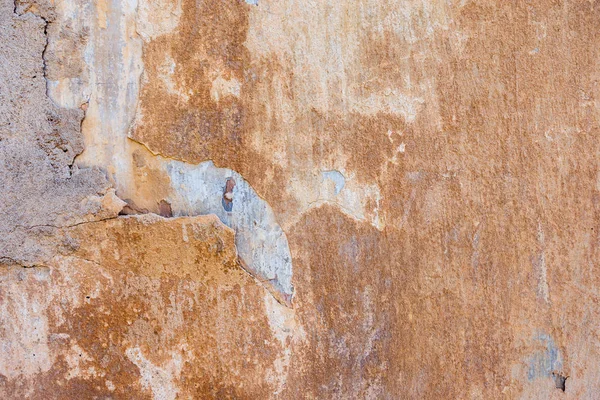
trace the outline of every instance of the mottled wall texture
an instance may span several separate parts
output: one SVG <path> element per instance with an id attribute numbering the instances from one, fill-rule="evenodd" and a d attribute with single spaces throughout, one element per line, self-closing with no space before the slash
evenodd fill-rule
<path id="1" fill-rule="evenodd" d="M 600 399 L 600 0 L 0 0 L 0 399 Z"/>

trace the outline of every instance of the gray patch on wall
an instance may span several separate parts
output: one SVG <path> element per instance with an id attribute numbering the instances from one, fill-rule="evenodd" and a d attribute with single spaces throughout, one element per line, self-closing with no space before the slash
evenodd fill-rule
<path id="1" fill-rule="evenodd" d="M 322 172 L 323 179 L 328 179 L 332 181 L 334 183 L 335 187 L 335 195 L 337 196 L 345 186 L 345 179 L 344 175 L 340 172 L 336 170 L 331 170 Z"/>
<path id="2" fill-rule="evenodd" d="M 556 346 L 551 336 L 545 333 L 537 333 L 534 339 L 534 343 L 538 344 L 542 349 L 537 351 L 529 357 L 528 380 L 530 381 L 542 377 L 551 377 L 555 371 L 562 371 L 562 357 L 560 351 Z"/>
<path id="3" fill-rule="evenodd" d="M 264 283 L 268 284 L 280 294 L 284 302 L 289 305 L 293 296 L 291 256 L 286 235 L 278 224 L 271 208 L 237 172 L 223 168 L 218 168 L 210 161 L 194 165 L 179 161 L 162 159 L 167 162 L 167 172 L 170 177 L 172 187 L 177 194 L 168 199 L 172 207 L 174 216 L 216 214 L 222 222 L 236 232 L 235 240 L 239 258 L 247 270 Z"/>

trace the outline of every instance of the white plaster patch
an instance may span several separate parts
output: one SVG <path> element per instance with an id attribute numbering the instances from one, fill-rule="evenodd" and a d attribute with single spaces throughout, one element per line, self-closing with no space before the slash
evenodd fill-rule
<path id="1" fill-rule="evenodd" d="M 539 296 L 543 298 L 546 303 L 550 302 L 549 301 L 549 288 L 547 280 L 547 268 L 545 256 L 545 235 L 540 221 L 538 223 L 537 236 L 538 242 L 541 248 L 537 262 L 539 270 L 538 283 L 538 287 L 537 291 Z"/>
<path id="2" fill-rule="evenodd" d="M 49 370 L 54 361 L 49 349 L 48 342 L 49 329 L 47 315 L 48 303 L 53 299 L 44 291 L 31 290 L 32 273 L 37 275 L 38 271 L 24 271 L 8 270 L 0 278 L 0 291 L 0 325 L 3 332 L 0 338 L 0 374 L 12 379 L 21 376 L 29 376 Z"/>
<path id="3" fill-rule="evenodd" d="M 351 174 L 348 178 L 341 172 L 337 170 L 328 170 L 321 173 L 322 178 L 320 184 L 318 192 L 318 198 L 308 205 L 308 209 L 319 206 L 324 203 L 332 203 L 337 205 L 346 214 L 359 220 L 366 220 L 378 229 L 383 229 L 385 225 L 379 214 L 379 204 L 381 200 L 380 188 L 374 184 L 362 184 L 356 181 Z M 368 209 L 371 203 L 375 204 L 374 209 Z"/>
<path id="4" fill-rule="evenodd" d="M 265 309 L 269 325 L 274 336 L 280 342 L 282 349 L 280 355 L 275 359 L 273 367 L 273 373 L 268 373 L 267 378 L 269 381 L 277 385 L 277 390 L 273 393 L 277 395 L 284 389 L 288 375 L 292 352 L 291 347 L 288 343 L 296 333 L 302 336 L 303 332 L 301 327 L 297 328 L 295 318 L 295 310 L 280 305 L 271 295 L 266 295 L 264 298 Z"/>
<path id="5" fill-rule="evenodd" d="M 79 47 L 82 43 L 73 43 L 71 35 L 93 30 L 93 22 L 97 19 L 90 16 L 90 12 L 96 11 L 89 3 L 72 0 L 52 1 L 55 11 L 56 18 L 52 23 L 55 30 L 49 33 L 48 51 L 53 52 L 62 48 L 67 48 L 74 53 L 69 55 L 70 62 L 78 58 L 78 51 L 86 52 L 89 46 Z M 88 100 L 91 92 L 89 84 L 89 69 L 84 67 L 76 76 L 64 76 L 64 74 L 53 74 L 52 79 L 47 79 L 47 92 L 52 101 L 61 107 L 72 108 L 78 108 Z M 98 20 L 102 19 L 99 14 Z"/>
<path id="6" fill-rule="evenodd" d="M 336 170 L 329 170 L 331 171 L 326 171 L 322 172 L 323 179 L 327 179 L 333 182 L 335 186 L 334 191 L 335 189 L 335 195 L 337 196 L 345 186 L 345 178 L 343 174 Z"/>
<path id="7" fill-rule="evenodd" d="M 401 137 L 402 135 L 403 137 L 403 132 L 389 129 L 387 132 L 387 136 L 390 143 L 394 143 L 394 136 L 396 135 Z"/>
<path id="8" fill-rule="evenodd" d="M 182 224 L 182 235 L 183 241 L 187 243 L 189 240 L 189 238 L 187 230 L 187 226 L 186 224 Z"/>
<path id="9" fill-rule="evenodd" d="M 381 93 L 372 93 L 369 97 L 358 99 L 352 103 L 352 109 L 356 112 L 363 114 L 372 115 L 382 112 L 386 112 L 392 114 L 401 115 L 406 121 L 410 123 L 414 121 L 420 109 L 423 105 L 425 101 L 422 97 L 411 97 L 399 92 L 398 89 L 391 89 L 391 88 Z"/>
<path id="10" fill-rule="evenodd" d="M 137 30 L 141 37 L 147 42 L 160 36 L 170 33 L 176 29 L 179 24 L 179 21 L 182 14 L 182 4 L 181 0 L 171 1 L 173 0 L 138 0 L 138 7 L 137 18 L 136 20 Z"/>
<path id="11" fill-rule="evenodd" d="M 324 204 L 331 204 L 336 206 L 346 215 L 359 221 L 368 223 L 380 230 L 385 229 L 385 217 L 378 212 L 382 198 L 379 184 L 366 184 L 358 181 L 353 173 L 349 173 L 340 169 L 323 170 L 317 175 L 304 176 L 300 179 L 291 179 L 289 183 L 289 192 L 294 193 L 301 206 L 301 211 L 285 219 L 285 228 L 289 229 L 296 224 L 305 213 Z"/>
<path id="12" fill-rule="evenodd" d="M 375 74 L 362 60 L 364 52 L 364 27 L 367 23 L 374 32 L 392 34 L 399 43 L 431 43 L 439 31 L 447 32 L 452 19 L 448 17 L 448 6 L 443 2 L 427 2 L 408 0 L 400 0 L 380 15 L 381 3 L 374 0 L 362 2 L 267 2 L 249 15 L 249 30 L 246 45 L 254 60 L 275 55 L 293 56 L 294 92 L 296 107 L 308 104 L 326 114 L 337 108 L 336 104 L 344 104 L 343 110 L 348 112 L 348 104 L 353 112 L 371 115 L 383 112 L 403 115 L 408 122 L 412 122 L 425 102 L 434 104 L 437 96 L 434 82 L 411 83 L 416 77 L 411 77 L 410 59 L 422 61 L 422 54 L 417 56 L 408 51 L 398 57 L 396 69 L 405 72 L 407 83 L 382 90 L 369 84 Z M 280 17 L 283 15 L 295 15 L 293 19 Z"/>
<path id="13" fill-rule="evenodd" d="M 48 93 L 53 102 L 65 108 L 77 108 L 81 106 L 90 95 L 86 82 L 81 77 L 74 77 L 72 78 L 63 78 L 56 80 L 47 80 L 47 85 Z"/>
<path id="14" fill-rule="evenodd" d="M 388 161 L 395 165 L 398 165 L 398 156 L 401 154 L 405 153 L 406 147 L 406 145 L 403 141 L 395 150 L 392 157 Z"/>
<path id="15" fill-rule="evenodd" d="M 82 125 L 82 132 L 84 136 L 85 150 L 76 160 L 78 166 L 85 167 L 99 166 L 109 172 L 109 179 L 114 180 L 118 195 L 126 192 L 125 188 L 132 186 L 133 175 L 129 143 L 127 133 L 135 118 L 138 99 L 140 80 L 143 71 L 142 52 L 143 39 L 155 36 L 159 31 L 166 32 L 165 26 L 173 27 L 177 25 L 167 21 L 178 19 L 179 0 L 162 4 L 162 0 L 138 0 L 109 3 L 98 1 L 95 7 L 85 7 L 76 20 L 91 21 L 85 54 L 85 66 L 89 76 L 86 99 L 89 103 Z M 76 0 L 65 0 L 65 8 L 70 9 L 81 9 Z"/>
<path id="16" fill-rule="evenodd" d="M 77 343 L 73 343 L 71 347 L 69 352 L 65 357 L 69 370 L 66 377 L 68 381 L 74 378 L 86 378 L 94 377 L 98 374 L 96 370 L 93 366 L 86 369 L 81 365 L 87 362 L 92 361 L 92 359 Z"/>
<path id="17" fill-rule="evenodd" d="M 144 357 L 139 347 L 134 348 L 128 348 L 125 352 L 130 361 L 134 363 L 139 368 L 141 375 L 141 383 L 144 388 L 151 389 L 154 400 L 175 400 L 179 391 L 177 387 L 172 380 L 180 375 L 183 363 L 180 355 L 174 353 L 172 358 L 165 367 L 160 367 L 155 365 Z"/>
<path id="18" fill-rule="evenodd" d="M 303 214 L 312 209 L 319 207 L 324 204 L 331 204 L 336 206 L 345 214 L 356 220 L 369 223 L 381 231 L 385 226 L 385 219 L 379 212 L 379 208 L 382 198 L 379 186 L 375 184 L 366 184 L 358 181 L 353 173 L 349 173 L 341 169 L 329 169 L 314 175 L 303 176 L 299 179 L 291 179 L 289 183 L 289 191 L 294 194 L 300 205 L 300 212 L 289 216 L 285 221 L 285 228 L 289 229 L 299 221 Z"/>
<path id="19" fill-rule="evenodd" d="M 54 268 L 40 267 L 28 269 L 10 267 L 0 270 L 0 340 L 0 374 L 10 379 L 29 377 L 49 371 L 56 359 L 56 354 L 50 343 L 69 340 L 69 335 L 63 332 L 51 332 L 48 319 L 50 315 L 57 326 L 65 319 L 65 310 L 77 307 L 82 296 L 80 290 L 72 274 L 75 269 L 59 255 L 52 262 Z M 68 366 L 75 374 L 76 365 L 74 361 Z M 72 352 L 78 351 L 79 347 L 72 347 Z M 92 374 L 96 371 L 79 371 Z M 53 279 L 55 273 L 60 279 Z"/>
<path id="20" fill-rule="evenodd" d="M 239 81 L 233 77 L 228 80 L 224 79 L 220 74 L 212 83 L 211 90 L 211 97 L 213 101 L 218 102 L 225 97 L 229 96 L 240 97 L 241 85 Z"/>
<path id="21" fill-rule="evenodd" d="M 181 91 L 177 88 L 176 84 L 173 79 L 173 76 L 175 72 L 176 64 L 171 56 L 166 56 L 164 61 L 158 69 L 158 76 L 163 82 L 166 88 L 168 93 L 176 96 L 185 102 L 189 101 L 189 95 Z"/>

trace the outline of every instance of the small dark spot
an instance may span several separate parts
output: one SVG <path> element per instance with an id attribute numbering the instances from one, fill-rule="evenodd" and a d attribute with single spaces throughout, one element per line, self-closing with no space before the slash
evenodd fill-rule
<path id="1" fill-rule="evenodd" d="M 48 113 L 47 116 L 47 121 L 54 125 L 57 125 L 60 121 L 58 116 L 52 113 Z"/>
<path id="2" fill-rule="evenodd" d="M 233 178 L 229 177 L 226 181 L 226 185 L 224 189 L 222 200 L 222 204 L 226 212 L 231 212 L 233 207 L 233 190 L 235 186 L 235 182 Z"/>
<path id="3" fill-rule="evenodd" d="M 86 296 L 86 299 L 90 299 L 90 296 Z"/>
<path id="4" fill-rule="evenodd" d="M 159 201 L 159 214 L 160 216 L 168 218 L 173 217 L 173 213 L 172 211 L 171 204 L 164 200 Z"/>
<path id="5" fill-rule="evenodd" d="M 119 213 L 119 215 L 126 215 L 145 214 L 151 212 L 145 208 L 141 208 L 136 205 L 132 200 L 128 199 L 124 199 L 127 203 Z"/>
<path id="6" fill-rule="evenodd" d="M 551 374 L 553 374 L 555 382 L 555 387 L 565 392 L 566 388 L 566 381 L 569 377 L 559 372 L 554 372 Z"/>

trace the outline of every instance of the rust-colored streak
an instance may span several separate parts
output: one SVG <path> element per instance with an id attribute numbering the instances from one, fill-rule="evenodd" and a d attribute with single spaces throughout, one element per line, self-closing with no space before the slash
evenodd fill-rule
<path id="1" fill-rule="evenodd" d="M 142 114 L 146 116 L 132 134 L 133 139 L 144 143 L 153 150 L 168 156 L 195 162 L 213 159 L 219 165 L 229 164 L 225 160 L 232 158 L 242 143 L 242 134 L 245 116 L 245 109 L 240 99 L 233 95 L 221 96 L 218 101 L 211 97 L 212 82 L 218 79 L 238 82 L 241 92 L 245 91 L 246 69 L 249 57 L 244 45 L 248 24 L 248 7 L 244 2 L 214 0 L 202 1 L 184 0 L 182 17 L 176 33 L 162 36 L 145 45 L 143 60 L 148 79 L 141 92 L 140 101 Z M 172 62 L 176 67 L 170 78 L 174 83 L 176 94 L 169 92 L 161 76 L 163 66 Z"/>

